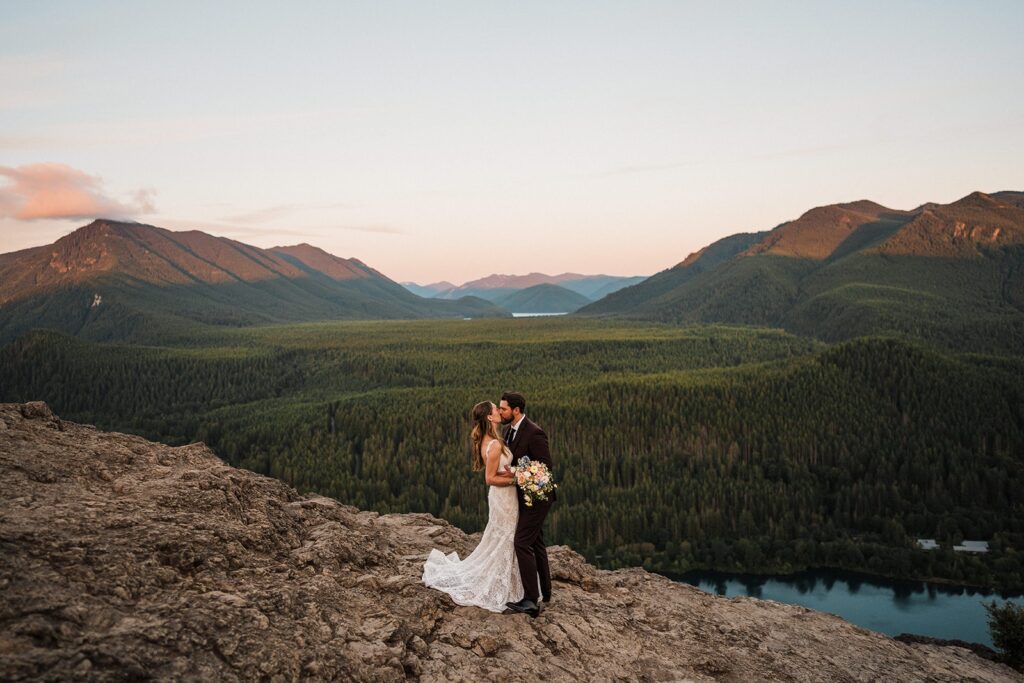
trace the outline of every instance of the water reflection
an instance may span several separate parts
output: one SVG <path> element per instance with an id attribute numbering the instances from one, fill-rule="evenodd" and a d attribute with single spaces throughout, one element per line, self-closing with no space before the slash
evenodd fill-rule
<path id="1" fill-rule="evenodd" d="M 913 633 L 940 638 L 957 639 L 992 645 L 983 603 L 995 599 L 998 603 L 1009 598 L 1024 603 L 1024 595 L 1009 596 L 968 587 L 931 584 L 919 581 L 892 581 L 872 576 L 836 570 L 814 570 L 783 577 L 715 572 L 694 572 L 672 578 L 694 585 L 706 591 L 729 597 L 744 596 L 802 605 L 816 610 L 834 613 L 855 624 L 890 635 Z"/>
<path id="2" fill-rule="evenodd" d="M 813 585 L 813 578 L 811 581 L 811 586 L 808 585 L 808 579 L 805 577 L 800 577 L 795 579 L 794 584 L 795 588 L 799 591 L 799 593 L 804 595 L 808 593 Z"/>
<path id="3" fill-rule="evenodd" d="M 744 581 L 744 587 L 748 596 L 761 599 L 763 596 L 763 587 L 766 581 L 766 579 L 762 577 L 747 577 Z"/>

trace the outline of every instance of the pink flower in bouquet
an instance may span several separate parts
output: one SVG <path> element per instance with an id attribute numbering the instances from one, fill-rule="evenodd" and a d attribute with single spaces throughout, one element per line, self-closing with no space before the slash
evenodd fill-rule
<path id="1" fill-rule="evenodd" d="M 557 487 L 546 464 L 539 462 L 531 462 L 528 456 L 524 456 L 518 461 L 518 466 L 513 469 L 518 487 L 523 491 L 525 505 L 532 506 L 535 500 L 547 500 L 549 494 L 553 492 Z"/>

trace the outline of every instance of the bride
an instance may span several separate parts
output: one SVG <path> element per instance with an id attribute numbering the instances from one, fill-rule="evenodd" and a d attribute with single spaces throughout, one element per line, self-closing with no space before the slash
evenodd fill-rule
<path id="1" fill-rule="evenodd" d="M 459 605 L 476 606 L 495 612 L 506 611 L 506 603 L 521 601 L 524 591 L 513 544 L 519 512 L 514 476 L 506 470 L 512 459 L 512 454 L 499 436 L 500 414 L 497 406 L 488 400 L 474 405 L 472 412 L 473 470 L 483 470 L 488 486 L 488 521 L 478 546 L 462 561 L 455 552 L 446 556 L 440 550 L 432 549 L 425 563 L 422 580 L 427 586 L 446 592 Z"/>

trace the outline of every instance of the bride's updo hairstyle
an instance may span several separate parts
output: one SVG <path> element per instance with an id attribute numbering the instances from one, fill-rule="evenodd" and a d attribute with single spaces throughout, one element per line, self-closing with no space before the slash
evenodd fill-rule
<path id="1" fill-rule="evenodd" d="M 484 436 L 488 435 L 496 439 L 500 439 L 496 426 L 487 419 L 494 409 L 494 404 L 489 401 L 484 401 L 475 405 L 470 413 L 473 423 L 472 438 L 474 457 L 471 465 L 474 471 L 482 470 L 485 464 L 482 449 Z"/>

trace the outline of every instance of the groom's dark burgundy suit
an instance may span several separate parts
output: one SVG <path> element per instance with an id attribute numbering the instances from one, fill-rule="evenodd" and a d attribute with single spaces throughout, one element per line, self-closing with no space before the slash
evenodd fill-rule
<path id="1" fill-rule="evenodd" d="M 555 497 L 553 492 L 548 501 L 535 501 L 532 506 L 526 506 L 522 491 L 517 487 L 519 514 L 514 543 L 515 551 L 526 598 L 539 605 L 538 582 L 539 578 L 539 590 L 546 596 L 551 596 L 551 582 L 548 558 L 541 528 Z M 550 471 L 555 472 L 550 453 L 547 435 L 540 427 L 524 416 L 519 424 L 514 437 L 510 437 L 511 425 L 505 430 L 504 438 L 513 455 L 513 467 L 523 455 L 547 465 Z"/>

